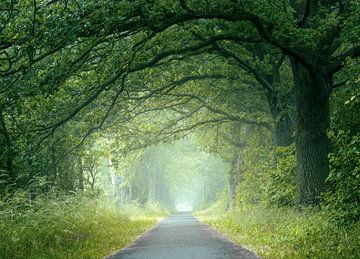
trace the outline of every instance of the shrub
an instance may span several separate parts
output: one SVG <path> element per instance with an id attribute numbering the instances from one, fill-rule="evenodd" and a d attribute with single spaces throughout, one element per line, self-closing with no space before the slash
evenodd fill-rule
<path id="1" fill-rule="evenodd" d="M 275 166 L 269 169 L 267 178 L 264 184 L 264 200 L 265 204 L 272 206 L 287 206 L 294 205 L 296 200 L 296 168 L 295 149 L 294 145 L 287 147 L 277 147 L 275 151 Z"/>
<path id="2" fill-rule="evenodd" d="M 330 169 L 330 173 L 327 180 L 330 190 L 325 195 L 325 203 L 326 207 L 334 212 L 334 217 L 339 223 L 343 223 L 357 221 L 360 219 L 360 134 L 353 136 L 343 131 L 336 132 L 330 131 L 329 135 L 332 145 L 333 152 L 329 155 Z"/>
<path id="3" fill-rule="evenodd" d="M 237 193 L 237 203 L 254 204 L 263 203 L 270 207 L 275 206 L 287 206 L 295 204 L 296 194 L 296 167 L 294 145 L 287 147 L 274 147 L 270 146 L 266 147 L 262 146 L 253 146 L 244 150 L 244 159 L 245 163 L 244 168 L 244 181 L 239 185 Z"/>

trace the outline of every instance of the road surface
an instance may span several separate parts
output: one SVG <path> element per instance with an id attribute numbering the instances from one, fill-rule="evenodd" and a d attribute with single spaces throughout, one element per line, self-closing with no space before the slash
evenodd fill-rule
<path id="1" fill-rule="evenodd" d="M 186 259 L 190 258 L 199 259 L 226 258 L 245 258 L 250 259 L 259 258 L 252 252 L 242 247 L 235 244 L 214 229 L 198 220 L 190 213 L 178 213 L 170 216 L 162 221 L 154 228 L 138 239 L 131 245 L 107 258 L 137 259 L 141 258 L 152 259 Z"/>

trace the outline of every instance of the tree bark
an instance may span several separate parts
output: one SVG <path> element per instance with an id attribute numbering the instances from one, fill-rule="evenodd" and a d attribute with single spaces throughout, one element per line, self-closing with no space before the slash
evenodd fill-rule
<path id="1" fill-rule="evenodd" d="M 81 156 L 79 156 L 77 160 L 78 172 L 78 188 L 80 191 L 84 191 L 84 175 L 83 162 Z"/>
<path id="2" fill-rule="evenodd" d="M 297 181 L 298 185 L 299 203 L 303 205 L 315 205 L 319 203 L 320 199 L 320 193 L 326 189 L 325 181 L 328 175 L 328 163 L 329 143 L 327 135 L 327 130 L 329 127 L 329 100 L 331 88 L 331 80 L 320 74 L 311 73 L 295 60 L 292 60 L 292 66 L 294 75 L 295 89 L 296 123 L 296 148 L 298 177 Z"/>
<path id="3" fill-rule="evenodd" d="M 293 128 L 291 122 L 291 120 L 289 114 L 285 114 L 281 116 L 275 121 L 275 125 L 273 135 L 273 141 L 276 146 L 288 146 L 292 144 L 293 142 Z"/>
<path id="4" fill-rule="evenodd" d="M 234 207 L 235 200 L 236 196 L 236 188 L 240 183 L 242 180 L 241 169 L 242 159 L 240 154 L 240 150 L 239 153 L 235 154 L 232 161 L 232 164 L 229 177 L 229 187 L 228 196 L 227 209 L 230 210 Z"/>
<path id="5" fill-rule="evenodd" d="M 5 169 L 7 173 L 10 185 L 11 184 L 15 184 L 16 182 L 16 177 L 15 172 L 13 166 L 13 151 L 11 145 L 11 140 L 5 122 L 2 111 L 0 111 L 0 133 L 3 137 L 5 146 Z"/>
<path id="6" fill-rule="evenodd" d="M 286 104 L 285 103 L 281 104 L 279 100 L 279 93 L 275 91 L 267 92 L 267 99 L 269 106 L 270 112 L 274 122 L 273 141 L 274 145 L 279 146 L 287 146 L 291 145 L 294 141 L 292 138 L 293 132 L 294 130 L 289 110 L 290 102 Z"/>
<path id="7" fill-rule="evenodd" d="M 228 196 L 227 209 L 229 210 L 233 209 L 235 201 L 235 197 L 236 183 L 235 175 L 234 175 L 232 171 L 231 173 L 229 176 L 229 185 Z M 232 169 L 230 170 L 233 171 Z"/>

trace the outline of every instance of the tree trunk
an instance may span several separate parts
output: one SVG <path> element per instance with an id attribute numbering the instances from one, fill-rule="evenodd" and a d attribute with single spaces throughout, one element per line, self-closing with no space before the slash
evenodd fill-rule
<path id="1" fill-rule="evenodd" d="M 150 168 L 150 162 L 146 161 L 145 165 L 146 171 L 145 171 L 147 179 L 148 187 L 147 185 L 148 191 L 147 204 L 150 204 L 154 202 L 155 200 L 155 192 L 156 194 L 155 185 L 155 181 L 153 173 L 153 168 Z"/>
<path id="2" fill-rule="evenodd" d="M 235 201 L 235 197 L 236 183 L 236 177 L 232 171 L 233 171 L 231 168 L 231 174 L 229 176 L 229 185 L 228 196 L 227 209 L 229 210 L 233 209 Z"/>
<path id="3" fill-rule="evenodd" d="M 129 196 L 129 203 L 133 202 L 132 201 L 132 185 L 130 181 L 129 186 L 129 190 L 128 188 Z"/>
<path id="4" fill-rule="evenodd" d="M 292 138 L 293 130 L 294 132 L 293 125 L 291 119 L 289 110 L 290 102 L 286 104 L 281 104 L 279 100 L 279 93 L 274 91 L 267 93 L 267 98 L 271 115 L 274 122 L 273 141 L 274 145 L 279 146 L 289 146 L 294 142 Z"/>
<path id="5" fill-rule="evenodd" d="M 242 180 L 241 169 L 242 159 L 240 154 L 240 150 L 239 153 L 235 154 L 233 158 L 232 164 L 229 177 L 229 185 L 228 198 L 227 209 L 230 210 L 234 207 L 236 192 L 236 188 L 240 183 Z"/>
<path id="6" fill-rule="evenodd" d="M 5 169 L 7 173 L 10 185 L 11 184 L 15 184 L 16 182 L 16 177 L 15 172 L 13 166 L 13 155 L 14 155 L 12 150 L 10 136 L 7 130 L 4 118 L 1 110 L 0 112 L 0 133 L 3 137 L 5 146 L 5 153 L 4 151 L 5 157 Z"/>
<path id="7" fill-rule="evenodd" d="M 84 191 L 84 175 L 83 162 L 81 156 L 79 156 L 77 161 L 78 171 L 78 188 L 79 190 Z"/>
<path id="8" fill-rule="evenodd" d="M 329 102 L 331 81 L 320 74 L 315 74 L 308 71 L 300 64 L 293 60 L 292 65 L 294 75 L 295 87 L 296 123 L 296 148 L 298 177 L 297 184 L 298 182 L 299 203 L 303 205 L 315 205 L 319 203 L 320 193 L 325 190 L 325 181 L 328 175 L 328 163 L 329 143 L 327 135 L 327 130 L 329 127 Z"/>
<path id="9" fill-rule="evenodd" d="M 276 146 L 288 146 L 292 144 L 293 142 L 292 136 L 293 134 L 293 128 L 291 122 L 290 116 L 286 113 L 287 114 L 280 115 L 275 122 L 275 125 L 273 135 L 273 141 Z"/>

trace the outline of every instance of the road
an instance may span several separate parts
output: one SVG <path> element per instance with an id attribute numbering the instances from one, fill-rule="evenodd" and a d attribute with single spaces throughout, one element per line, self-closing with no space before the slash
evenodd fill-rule
<path id="1" fill-rule="evenodd" d="M 132 245 L 107 258 L 112 259 L 116 258 L 129 259 L 137 259 L 141 258 L 152 259 L 185 259 L 189 258 L 200 259 L 225 258 L 243 258 L 250 259 L 259 258 L 252 252 L 242 247 L 235 244 L 218 232 L 209 226 L 201 222 L 190 213 L 178 213 L 170 216 L 162 221 L 154 228 L 138 239 Z"/>

